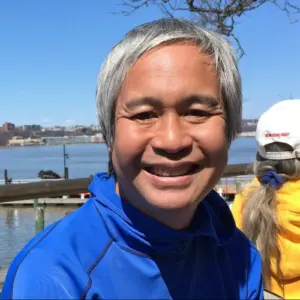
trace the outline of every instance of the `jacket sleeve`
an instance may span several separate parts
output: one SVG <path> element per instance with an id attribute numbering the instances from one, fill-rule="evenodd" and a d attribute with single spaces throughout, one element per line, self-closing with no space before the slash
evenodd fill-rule
<path id="1" fill-rule="evenodd" d="M 49 255 L 47 259 L 39 260 L 40 254 L 38 253 L 34 253 L 26 258 L 18 256 L 12 264 L 7 274 L 0 299 L 77 299 L 81 296 L 77 294 L 76 288 L 70 279 L 70 274 L 64 270 L 65 269 L 54 262 Z M 38 249 L 34 251 L 39 251 Z"/>

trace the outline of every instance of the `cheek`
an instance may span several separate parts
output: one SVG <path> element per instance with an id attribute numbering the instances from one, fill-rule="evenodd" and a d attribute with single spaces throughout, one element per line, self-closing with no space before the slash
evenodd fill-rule
<path id="1" fill-rule="evenodd" d="M 203 124 L 197 134 L 197 139 L 200 146 L 212 160 L 221 159 L 227 158 L 228 148 L 228 142 L 226 132 L 226 125 L 224 119 L 220 117 L 214 117 L 205 124 Z"/>
<path id="2" fill-rule="evenodd" d="M 147 139 L 146 135 L 141 133 L 140 131 L 136 129 L 136 126 L 132 126 L 131 121 L 124 119 L 117 121 L 115 128 L 115 135 L 113 148 L 112 153 L 114 164 L 116 163 L 121 166 L 125 166 L 130 164 L 141 156 L 147 144 Z"/>

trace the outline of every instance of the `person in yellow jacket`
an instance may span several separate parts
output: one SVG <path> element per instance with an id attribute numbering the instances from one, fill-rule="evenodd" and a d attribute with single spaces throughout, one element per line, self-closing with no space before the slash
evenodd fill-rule
<path id="1" fill-rule="evenodd" d="M 280 101 L 267 110 L 259 119 L 256 132 L 257 152 L 254 164 L 254 171 L 255 177 L 251 183 L 243 189 L 241 193 L 236 196 L 232 208 L 233 215 L 237 225 L 256 246 L 262 255 L 264 284 L 266 289 L 286 299 L 300 299 L 300 125 L 300 99 Z"/>

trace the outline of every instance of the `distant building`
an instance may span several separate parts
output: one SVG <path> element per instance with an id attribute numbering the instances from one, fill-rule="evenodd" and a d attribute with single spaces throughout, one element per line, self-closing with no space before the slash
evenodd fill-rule
<path id="1" fill-rule="evenodd" d="M 76 127 L 66 127 L 65 131 L 68 132 L 76 132 Z"/>
<path id="2" fill-rule="evenodd" d="M 91 136 L 91 142 L 94 143 L 102 143 L 104 142 L 103 137 L 101 133 L 97 134 L 93 136 Z"/>
<path id="3" fill-rule="evenodd" d="M 15 129 L 15 124 L 7 122 L 6 121 L 3 125 L 4 130 L 6 131 L 10 131 Z"/>
<path id="4" fill-rule="evenodd" d="M 45 127 L 40 130 L 44 132 L 49 131 L 53 131 L 57 132 L 61 131 L 65 131 L 65 127 L 61 126 L 55 126 L 51 127 Z"/>
<path id="5" fill-rule="evenodd" d="M 9 141 L 8 146 L 11 147 L 24 146 L 28 146 L 41 145 L 44 143 L 40 140 L 42 139 L 35 139 L 29 138 L 25 139 L 21 136 L 15 136 L 10 140 Z"/>
<path id="6" fill-rule="evenodd" d="M 72 136 L 54 137 L 43 137 L 40 139 L 46 143 L 46 145 L 53 145 L 72 144 L 82 144 L 91 143 L 91 137 L 89 136 L 84 135 L 82 136 Z"/>
<path id="7" fill-rule="evenodd" d="M 37 125 L 33 124 L 34 125 L 24 125 L 23 128 L 25 131 L 41 131 L 41 125 Z"/>
<path id="8" fill-rule="evenodd" d="M 248 132 L 246 133 L 251 132 L 255 132 L 256 130 L 258 120 L 256 119 L 246 119 L 242 120 L 242 132 Z"/>

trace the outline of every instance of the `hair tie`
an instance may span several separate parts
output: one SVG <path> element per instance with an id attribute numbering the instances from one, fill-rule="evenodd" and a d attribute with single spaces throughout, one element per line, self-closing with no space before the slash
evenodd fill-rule
<path id="1" fill-rule="evenodd" d="M 266 184 L 276 189 L 278 189 L 284 184 L 286 180 L 276 172 L 274 171 L 267 171 L 263 176 L 259 178 L 259 180 L 262 184 Z"/>

